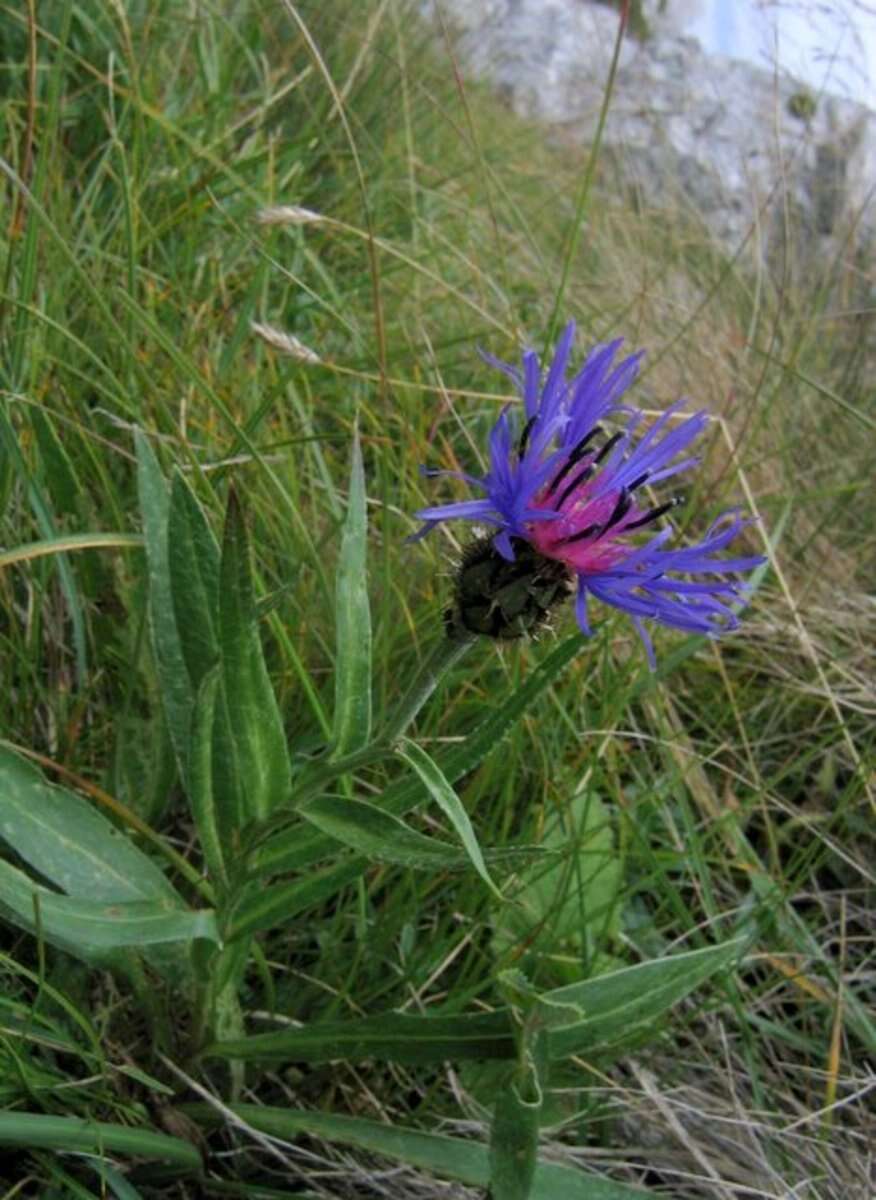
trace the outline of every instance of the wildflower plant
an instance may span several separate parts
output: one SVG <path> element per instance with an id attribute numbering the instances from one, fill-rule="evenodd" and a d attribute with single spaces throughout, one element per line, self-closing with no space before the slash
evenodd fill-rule
<path id="1" fill-rule="evenodd" d="M 3 716 L 0 743 L 0 1180 L 33 1195 L 188 1196 L 489 1194 L 493 1200 L 637 1200 L 672 1188 L 714 1196 L 736 1189 L 852 1196 L 866 1174 L 867 1091 L 858 1066 L 874 1044 L 864 892 L 867 718 L 866 609 L 852 589 L 868 546 L 865 495 L 867 306 L 851 276 L 818 339 L 837 264 L 813 259 L 802 290 L 718 253 L 703 214 L 612 199 L 610 220 L 596 219 L 599 146 L 625 35 L 623 14 L 589 154 L 562 154 L 452 69 L 448 38 L 433 39 L 401 3 L 341 4 L 202 4 L 184 29 L 171 3 L 9 5 L 8 146 L 0 163 L 9 200 L 2 334 L 0 618 Z M 696 408 L 637 420 L 636 347 L 575 343 L 557 315 L 589 304 L 627 311 L 647 279 L 649 341 L 692 335 L 679 350 L 694 381 L 707 369 L 703 347 L 746 345 L 714 368 L 733 373 L 750 425 L 749 462 L 770 462 L 768 527 L 743 530 L 746 514 L 659 509 L 703 471 L 687 463 L 716 430 L 699 416 L 688 444 L 669 453 Z M 545 312 L 548 326 L 530 326 L 540 356 L 507 352 L 499 375 L 472 355 L 467 384 L 499 383 L 512 402 L 478 460 L 446 461 L 422 442 L 432 421 L 422 364 L 444 372 L 460 345 L 498 309 L 512 322 Z M 704 655 L 668 688 L 649 677 L 633 619 L 652 637 L 664 672 L 705 641 L 672 617 L 730 638 L 750 572 L 729 569 L 768 535 L 790 553 L 768 626 L 731 655 Z M 462 552 L 445 632 L 425 581 L 456 530 Z M 831 571 L 830 620 L 794 600 L 813 554 Z M 693 1082 L 715 1118 L 692 1129 L 680 1104 Z M 473 479 L 419 479 L 419 462 L 469 471 Z M 481 402 L 486 435 L 503 405 Z M 602 651 L 621 633 L 628 662 Z M 423 523 L 434 530 L 424 544 L 403 544 Z"/>
<path id="2" fill-rule="evenodd" d="M 671 548 L 672 528 L 654 529 L 680 501 L 677 496 L 652 504 L 643 500 L 644 491 L 688 471 L 700 461 L 689 452 L 709 420 L 701 411 L 674 425 L 683 401 L 676 402 L 643 433 L 644 414 L 621 402 L 637 376 L 641 352 L 616 361 L 622 339 L 594 347 L 572 379 L 566 379 L 576 324 L 568 323 L 545 373 L 534 350 L 524 352 L 520 369 L 485 354 L 488 361 L 511 378 L 521 395 L 523 410 L 515 434 L 509 405 L 502 409 L 489 437 L 489 471 L 482 477 L 433 469 L 426 474 L 459 478 L 484 495 L 479 498 L 423 508 L 416 515 L 426 523 L 413 540 L 421 538 L 442 522 L 462 519 L 492 527 L 465 550 L 457 578 L 455 604 L 448 617 L 448 628 L 508 639 L 538 629 L 556 604 L 574 592 L 576 618 L 583 633 L 591 637 L 588 603 L 590 596 L 629 615 L 642 640 L 652 669 L 657 665 L 646 621 L 713 638 L 739 627 L 737 608 L 745 595 L 744 574 L 765 561 L 759 556 L 719 557 L 747 524 L 736 509 L 721 514 L 698 543 Z M 609 435 L 601 422 L 622 419 L 625 427 Z"/>
<path id="3" fill-rule="evenodd" d="M 589 633 L 585 607 L 589 594 L 629 613 L 640 630 L 648 620 L 712 636 L 735 625 L 736 577 L 759 560 L 717 557 L 744 524 L 736 512 L 721 518 L 701 542 L 686 549 L 667 549 L 670 531 L 652 532 L 668 505 L 642 503 L 642 489 L 692 467 L 688 449 L 706 422 L 702 413 L 669 430 L 672 411 L 636 440 L 642 417 L 622 402 L 636 373 L 637 355 L 615 362 L 619 343 L 596 348 L 573 379 L 565 380 L 574 329 L 569 325 L 543 380 L 537 357 L 528 352 L 519 371 L 500 363 L 521 389 L 525 409 L 519 432 L 504 409 L 490 437 L 490 470 L 484 478 L 464 477 L 483 497 L 420 511 L 427 530 L 450 518 L 473 519 L 492 528 L 464 554 L 450 628 L 380 722 L 372 714 L 372 643 L 367 571 L 366 479 L 358 437 L 354 432 L 347 510 L 337 549 L 333 710 L 323 747 L 303 756 L 292 748 L 262 645 L 259 597 L 246 515 L 237 490 L 230 486 L 221 538 L 182 472 L 167 479 L 145 432 L 135 436 L 142 537 L 100 535 L 105 543 L 143 546 L 153 660 L 177 776 L 196 838 L 186 855 L 111 797 L 108 805 L 142 844 L 124 835 L 85 798 L 52 784 L 14 749 L 0 745 L 3 834 L 15 860 L 0 858 L 0 904 L 7 919 L 51 945 L 125 980 L 151 1026 L 156 1057 L 142 1065 L 162 1072 L 175 1051 L 210 1076 L 237 1116 L 255 1128 L 286 1137 L 303 1132 L 331 1138 L 417 1161 L 420 1134 L 351 1117 L 238 1103 L 245 1065 L 385 1061 L 432 1068 L 448 1060 L 505 1060 L 507 1082 L 494 1109 L 489 1145 L 441 1140 L 439 1172 L 489 1187 L 494 1200 L 524 1200 L 528 1194 L 578 1195 L 579 1172 L 538 1160 L 538 1128 L 552 1068 L 580 1053 L 608 1062 L 652 1027 L 659 1015 L 740 954 L 742 938 L 612 969 L 539 990 L 520 970 L 494 972 L 490 1010 L 469 1011 L 453 997 L 421 1014 L 387 1011 L 306 1021 L 282 1015 L 274 1031 L 253 1032 L 248 1010 L 272 1008 L 270 986 L 253 1006 L 268 970 L 257 937 L 334 909 L 339 893 L 380 864 L 431 872 L 473 871 L 493 904 L 508 903 L 508 870 L 526 871 L 546 855 L 539 847 L 484 847 L 456 788 L 494 749 L 582 649 L 580 632 L 559 641 L 511 695 L 499 696 L 467 735 L 432 754 L 410 734 L 414 720 L 449 670 L 485 635 L 510 638 L 530 631 L 577 586 L 578 623 Z M 66 1147 L 101 1154 L 105 1147 L 201 1172 L 201 1151 L 177 1137 L 72 1123 L 62 1129 Z M 0 1135 L 39 1145 L 53 1117 L 16 1111 Z M 208 1129 L 217 1119 L 209 1106 L 184 1103 L 182 1111 Z M 425 807 L 434 813 L 421 829 L 409 819 Z M 610 437 L 601 423 L 613 417 L 627 424 Z M 611 1196 L 632 1200 L 638 1192 L 617 1184 Z M 170 1022 L 169 997 L 185 1020 Z"/>

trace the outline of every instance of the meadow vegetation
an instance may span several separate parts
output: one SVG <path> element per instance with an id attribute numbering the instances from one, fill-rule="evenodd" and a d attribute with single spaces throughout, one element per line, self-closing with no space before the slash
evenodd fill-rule
<path id="1" fill-rule="evenodd" d="M 77 795 L 141 852 L 131 871 L 160 871 L 183 902 L 178 941 L 95 948 L 53 924 L 52 895 L 15 907 L 11 879 L 32 878 L 53 892 L 78 870 L 57 826 L 41 843 L 0 842 L 12 874 L 0 890 L 0 1179 L 14 1196 L 475 1196 L 496 1097 L 510 1085 L 498 1010 L 529 1013 L 531 996 L 690 952 L 691 987 L 707 948 L 740 939 L 691 992 L 580 1045 L 554 1064 L 538 1116 L 541 1163 L 534 1197 L 871 1197 L 876 1046 L 874 950 L 873 366 L 876 332 L 866 264 L 851 242 L 808 264 L 791 219 L 767 256 L 758 229 L 731 254 L 691 215 L 654 210 L 599 167 L 573 240 L 586 154 L 555 144 L 458 70 L 450 42 L 432 38 L 400 0 L 32 2 L 0 6 L 3 185 L 0 458 L 0 837 L 10 811 Z M 464 493 L 420 475 L 420 464 L 477 471 L 507 382 L 478 359 L 477 347 L 515 361 L 523 343 L 549 349 L 559 280 L 568 269 L 561 314 L 579 322 L 576 355 L 617 335 L 648 351 L 632 401 L 657 413 L 682 394 L 715 416 L 704 463 L 677 522 L 694 533 L 730 504 L 754 511 L 744 550 L 769 554 L 739 634 L 714 644 L 658 629 L 654 675 L 628 620 L 602 609 L 591 641 L 576 636 L 571 607 L 536 641 L 474 644 L 446 670 L 398 753 L 367 754 L 336 716 L 364 663 L 343 637 L 366 639 L 364 617 L 337 636 L 336 579 L 341 570 L 370 602 L 372 726 L 383 729 L 438 644 L 459 543 L 450 530 L 408 546 L 416 508 Z M 315 798 L 319 827 L 291 813 L 269 842 L 221 825 L 212 851 L 187 799 L 156 607 L 154 540 L 171 504 L 190 543 L 191 593 L 221 570 L 225 629 L 252 587 L 253 620 L 289 753 L 292 788 Z M 430 846 L 455 844 L 466 823 L 429 769 L 436 761 L 455 788 L 503 901 L 472 865 L 367 849 L 361 870 L 348 829 L 328 835 L 343 802 L 389 803 Z M 232 894 L 236 854 L 278 855 L 220 919 L 220 934 L 247 926 L 243 957 L 216 950 L 208 906 Z M 420 1033 L 389 1015 L 464 1017 L 499 1049 L 471 1055 L 450 1024 L 444 1056 L 417 1050 Z M 202 683 L 187 700 L 194 720 L 216 700 L 210 648 L 195 646 Z M 253 321 L 280 331 L 313 354 L 284 353 L 252 332 Z M 319 775 L 331 739 L 353 755 L 348 770 Z M 293 205 L 309 211 L 297 223 L 258 220 L 263 209 Z M 504 713 L 479 747 L 467 749 L 487 716 Z M 242 1044 L 279 1031 L 288 1043 Z M 494 1177 L 494 1200 L 515 1194 Z"/>

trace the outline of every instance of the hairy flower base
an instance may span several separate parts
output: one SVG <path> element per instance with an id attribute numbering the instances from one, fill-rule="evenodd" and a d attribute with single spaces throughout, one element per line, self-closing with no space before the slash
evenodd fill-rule
<path id="1" fill-rule="evenodd" d="M 511 563 L 497 551 L 490 536 L 477 539 L 466 548 L 456 578 L 454 604 L 444 615 L 449 637 L 461 636 L 462 631 L 503 639 L 515 639 L 535 632 L 545 624 L 552 608 L 569 598 L 574 590 L 574 575 L 564 563 L 542 556 L 523 538 L 511 538 L 515 559 Z"/>

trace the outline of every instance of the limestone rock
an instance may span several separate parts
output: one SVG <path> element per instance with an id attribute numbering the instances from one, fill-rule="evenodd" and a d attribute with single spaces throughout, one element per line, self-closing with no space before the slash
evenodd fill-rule
<path id="1" fill-rule="evenodd" d="M 795 79 L 740 61 L 705 53 L 696 39 L 682 36 L 657 0 L 644 0 L 643 10 L 650 32 L 641 41 L 626 37 L 604 138 L 609 160 L 617 164 L 621 181 L 637 188 L 646 204 L 685 210 L 703 220 L 720 243 L 733 250 L 756 229 L 765 247 L 779 238 L 786 201 L 794 212 L 798 243 L 807 250 L 828 251 L 853 228 L 869 240 L 876 224 L 876 115 L 866 107 L 835 95 L 816 94 Z M 595 130 L 618 23 L 616 10 L 590 0 L 440 0 L 442 12 L 456 39 L 457 51 L 467 72 L 491 82 L 517 113 L 547 123 L 563 138 L 586 144 Z M 433 17 L 437 0 L 422 0 L 423 10 Z"/>

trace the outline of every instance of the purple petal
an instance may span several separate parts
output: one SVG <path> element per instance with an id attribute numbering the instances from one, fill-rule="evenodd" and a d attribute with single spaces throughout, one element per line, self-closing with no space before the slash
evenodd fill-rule
<path id="1" fill-rule="evenodd" d="M 486 363 L 503 373 L 513 381 L 518 390 L 522 390 L 523 384 L 523 377 L 519 369 L 511 364 L 499 359 L 483 349 L 478 348 L 478 354 Z"/>
<path id="2" fill-rule="evenodd" d="M 515 561 L 515 556 L 509 531 L 504 529 L 493 539 L 493 544 L 502 557 L 511 562 Z"/>
<path id="3" fill-rule="evenodd" d="M 577 592 L 575 606 L 575 610 L 577 622 L 583 633 L 588 637 L 592 637 L 592 631 L 588 620 L 587 587 L 584 578 L 579 575 L 577 583 Z"/>
<path id="4" fill-rule="evenodd" d="M 568 322 L 557 344 L 542 393 L 541 404 L 542 410 L 549 419 L 553 415 L 566 392 L 565 376 L 576 327 L 574 320 Z"/>
<path id="5" fill-rule="evenodd" d="M 540 364 L 538 356 L 534 351 L 528 350 L 523 353 L 523 362 L 524 372 L 522 389 L 525 411 L 527 419 L 531 419 L 538 412 L 540 387 Z"/>
<path id="6" fill-rule="evenodd" d="M 421 540 L 440 523 L 437 521 L 428 521 L 415 533 L 404 539 L 405 544 L 411 544 Z"/>
<path id="7" fill-rule="evenodd" d="M 486 500 L 464 501 L 438 506 L 424 508 L 416 511 L 413 515 L 419 519 L 435 523 L 446 520 L 462 518 L 466 519 L 491 521 L 495 524 L 499 523 L 495 517 L 494 507 L 491 501 Z"/>
<path id="8" fill-rule="evenodd" d="M 651 636 L 640 618 L 634 616 L 632 620 L 635 627 L 644 647 L 651 672 L 656 672 L 657 666 L 656 657 Z"/>
<path id="9" fill-rule="evenodd" d="M 649 474 L 648 481 L 650 486 L 662 480 L 673 476 L 697 466 L 702 462 L 701 457 L 692 457 L 683 460 L 679 463 Z"/>
<path id="10" fill-rule="evenodd" d="M 431 468 L 421 465 L 419 469 L 422 477 L 429 478 L 446 477 L 456 479 L 467 483 L 471 486 L 486 490 L 487 486 L 486 481 L 482 478 L 471 475 L 465 472 L 450 470 Z"/>

